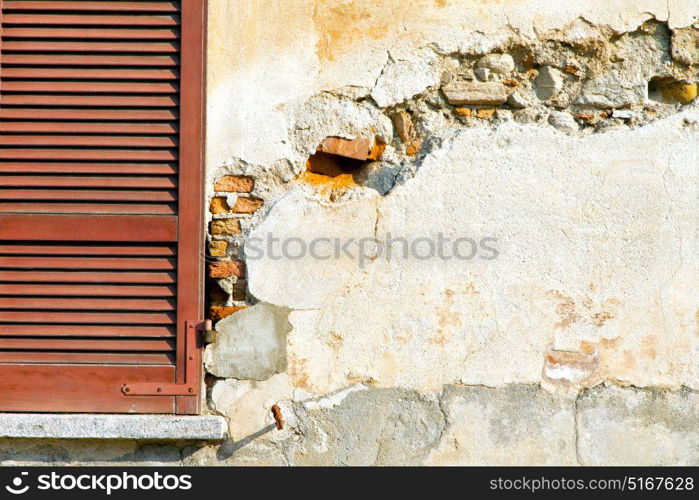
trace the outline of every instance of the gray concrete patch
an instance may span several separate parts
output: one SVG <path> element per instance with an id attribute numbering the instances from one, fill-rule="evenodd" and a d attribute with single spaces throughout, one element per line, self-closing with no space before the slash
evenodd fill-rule
<path id="1" fill-rule="evenodd" d="M 647 465 L 664 466 L 676 465 L 681 466 L 699 465 L 699 392 L 684 388 L 677 392 L 649 389 L 623 388 L 615 386 L 600 387 L 585 392 L 578 400 L 578 443 L 581 460 L 584 465 L 603 466 L 643 466 Z"/>
<path id="2" fill-rule="evenodd" d="M 576 465 L 574 402 L 548 393 L 539 387 L 531 385 L 512 385 L 500 388 L 447 386 L 441 400 L 448 424 L 439 446 L 430 456 L 428 463 L 432 465 Z"/>
<path id="3" fill-rule="evenodd" d="M 294 410 L 298 419 L 297 430 L 301 437 L 298 441 L 290 440 L 284 443 L 287 457 L 291 465 L 416 465 L 422 463 L 431 449 L 437 444 L 444 429 L 444 417 L 439 408 L 438 398 L 431 396 L 424 396 L 414 391 L 398 389 L 364 389 L 360 386 L 320 400 L 294 404 Z"/>

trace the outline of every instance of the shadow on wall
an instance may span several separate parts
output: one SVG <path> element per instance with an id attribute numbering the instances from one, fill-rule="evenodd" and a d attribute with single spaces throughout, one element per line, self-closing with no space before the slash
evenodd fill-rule
<path id="1" fill-rule="evenodd" d="M 271 424 L 252 434 L 238 441 L 228 441 L 221 446 L 217 451 L 217 460 L 226 460 L 232 457 L 240 450 L 246 446 L 250 445 L 252 442 L 261 437 L 276 429 L 276 425 Z"/>

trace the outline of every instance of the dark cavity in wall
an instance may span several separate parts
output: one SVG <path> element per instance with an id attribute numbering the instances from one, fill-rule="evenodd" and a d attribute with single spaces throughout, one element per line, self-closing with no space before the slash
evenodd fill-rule
<path id="1" fill-rule="evenodd" d="M 301 176 L 301 180 L 324 189 L 332 190 L 355 187 L 368 187 L 376 190 L 382 195 L 387 194 L 395 183 L 395 174 L 393 166 L 384 163 L 380 161 L 386 147 L 386 143 L 381 137 L 367 138 L 347 139 L 336 137 L 329 137 L 321 142 L 316 152 L 307 159 L 306 170 Z"/>

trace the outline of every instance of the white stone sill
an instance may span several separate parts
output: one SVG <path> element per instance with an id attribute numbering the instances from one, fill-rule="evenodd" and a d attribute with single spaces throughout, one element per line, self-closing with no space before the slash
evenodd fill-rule
<path id="1" fill-rule="evenodd" d="M 172 441 L 221 441 L 227 439 L 228 425 L 225 418 L 218 416 L 129 415 L 43 414 L 0 414 L 0 438 L 55 439 L 125 440 Z"/>

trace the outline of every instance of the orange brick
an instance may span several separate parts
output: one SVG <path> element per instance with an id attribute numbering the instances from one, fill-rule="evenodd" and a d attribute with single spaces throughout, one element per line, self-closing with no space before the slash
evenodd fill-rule
<path id="1" fill-rule="evenodd" d="M 337 137 L 328 137 L 318 146 L 318 151 L 330 154 L 361 160 L 366 160 L 372 151 L 372 140 L 365 138 L 359 138 L 351 140 Z"/>
<path id="2" fill-rule="evenodd" d="M 214 197 L 211 201 L 209 210 L 212 214 L 216 215 L 220 215 L 225 214 L 230 212 L 230 208 L 225 197 Z"/>
<path id="3" fill-rule="evenodd" d="M 232 235 L 241 234 L 242 230 L 240 224 L 240 222 L 236 219 L 218 219 L 220 220 L 215 220 L 210 223 L 210 234 L 219 236 L 224 235 Z"/>
<path id="4" fill-rule="evenodd" d="M 210 256 L 215 257 L 227 257 L 228 241 L 211 241 L 209 244 L 209 252 Z"/>
<path id="5" fill-rule="evenodd" d="M 245 264 L 240 261 L 234 261 L 230 262 L 218 262 L 209 264 L 209 277 L 211 278 L 220 279 L 232 277 L 236 277 L 241 278 L 245 277 Z"/>
<path id="6" fill-rule="evenodd" d="M 221 178 L 215 185 L 214 190 L 221 192 L 230 192 L 249 193 L 253 191 L 254 187 L 254 179 L 248 176 L 235 176 L 229 175 Z"/>
<path id="7" fill-rule="evenodd" d="M 261 208 L 264 202 L 261 199 L 252 197 L 238 197 L 235 205 L 232 211 L 239 214 L 252 214 L 256 212 L 260 208 Z"/>
<path id="8" fill-rule="evenodd" d="M 479 118 L 483 118 L 488 119 L 493 117 L 495 112 L 495 109 L 480 109 L 478 110 L 477 110 L 476 114 Z"/>
<path id="9" fill-rule="evenodd" d="M 471 108 L 465 107 L 458 107 L 454 109 L 454 113 L 460 116 L 468 117 L 472 117 L 472 112 Z"/>
<path id="10" fill-rule="evenodd" d="M 219 321 L 240 311 L 246 308 L 246 306 L 211 306 L 209 312 L 209 316 L 211 320 L 215 321 Z"/>

